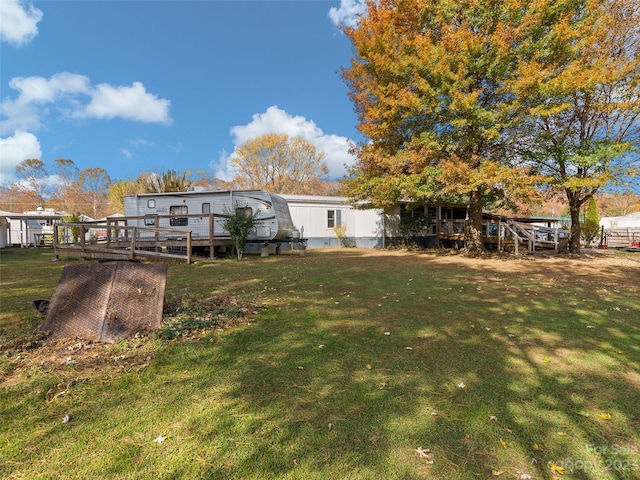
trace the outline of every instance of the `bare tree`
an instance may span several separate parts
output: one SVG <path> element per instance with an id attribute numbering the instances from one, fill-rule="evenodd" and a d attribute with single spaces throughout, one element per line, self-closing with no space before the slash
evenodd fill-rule
<path id="1" fill-rule="evenodd" d="M 98 218 L 98 215 L 106 211 L 107 197 L 107 193 L 111 183 L 111 179 L 105 170 L 101 168 L 88 168 L 79 173 L 79 180 L 82 190 L 88 199 L 89 204 L 94 218 Z"/>
<path id="2" fill-rule="evenodd" d="M 45 206 L 44 205 L 48 190 L 46 179 L 48 175 L 44 162 L 39 159 L 28 159 L 19 163 L 16 168 L 16 175 L 20 180 L 19 184 L 19 189 L 27 194 L 31 202 L 34 209 Z"/>

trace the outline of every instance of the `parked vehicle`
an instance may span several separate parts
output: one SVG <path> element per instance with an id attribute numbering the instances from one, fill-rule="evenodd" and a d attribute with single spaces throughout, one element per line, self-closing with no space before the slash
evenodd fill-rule
<path id="1" fill-rule="evenodd" d="M 124 199 L 124 213 L 129 225 L 178 229 L 192 232 L 192 237 L 196 239 L 200 237 L 228 238 L 229 234 L 224 227 L 224 216 L 240 211 L 249 215 L 256 215 L 256 228 L 247 240 L 251 242 L 285 241 L 292 236 L 294 229 L 287 201 L 280 196 L 261 190 L 239 190 L 217 191 L 195 190 L 186 192 L 154 193 L 127 195 Z M 130 217 L 138 217 L 133 221 Z"/>

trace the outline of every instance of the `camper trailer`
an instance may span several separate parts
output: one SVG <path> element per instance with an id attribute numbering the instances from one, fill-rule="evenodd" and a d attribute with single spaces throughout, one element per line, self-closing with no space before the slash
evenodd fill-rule
<path id="1" fill-rule="evenodd" d="M 294 229 L 287 202 L 281 196 L 261 190 L 240 190 L 218 191 L 195 190 L 184 192 L 155 193 L 128 195 L 124 197 L 124 209 L 125 217 L 139 217 L 133 221 L 129 221 L 129 225 L 159 227 L 191 231 L 194 239 L 201 237 L 228 238 L 229 234 L 224 227 L 224 215 L 241 210 L 250 215 L 257 215 L 255 231 L 247 239 L 252 242 L 284 241 L 291 237 Z M 210 226 L 210 218 L 214 223 Z"/>

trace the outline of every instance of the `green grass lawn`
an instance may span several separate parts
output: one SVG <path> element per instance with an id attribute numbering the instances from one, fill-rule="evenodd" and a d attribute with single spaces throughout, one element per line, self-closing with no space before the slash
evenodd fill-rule
<path id="1" fill-rule="evenodd" d="M 640 479 L 640 255 L 615 252 L 578 258 L 470 259 L 459 255 L 356 250 L 309 250 L 305 257 L 289 254 L 264 258 L 253 256 L 168 266 L 167 304 L 180 305 L 187 299 L 225 297 L 260 310 L 241 322 L 205 327 L 171 341 L 159 335 L 102 345 L 74 341 L 53 345 L 36 343 L 32 333 L 44 320 L 29 304 L 35 298 L 51 298 L 65 261 L 53 262 L 50 249 L 4 251 L 0 253 L 0 477 L 15 479 L 407 479 L 572 478 L 599 479 Z"/>

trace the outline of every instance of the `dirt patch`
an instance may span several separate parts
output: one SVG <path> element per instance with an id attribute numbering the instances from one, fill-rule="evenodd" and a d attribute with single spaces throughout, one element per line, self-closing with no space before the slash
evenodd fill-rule
<path id="1" fill-rule="evenodd" d="M 176 340 L 192 340 L 204 336 L 210 336 L 212 331 L 219 332 L 249 322 L 259 311 L 261 307 L 230 296 L 217 295 L 204 298 L 188 293 L 168 301 L 164 314 L 161 328 L 152 334 L 148 335 L 137 334 L 131 338 L 107 342 L 94 342 L 81 339 L 67 339 L 57 340 L 49 338 L 45 333 L 38 332 L 28 339 L 16 339 L 11 343 L 3 345 L 0 351 L 8 361 L 3 365 L 4 371 L 0 371 L 0 385 L 9 386 L 17 381 L 30 371 L 36 373 L 56 374 L 62 381 L 48 396 L 54 396 L 68 388 L 67 384 L 74 384 L 98 376 L 145 370 L 155 355 L 160 343 Z"/>

